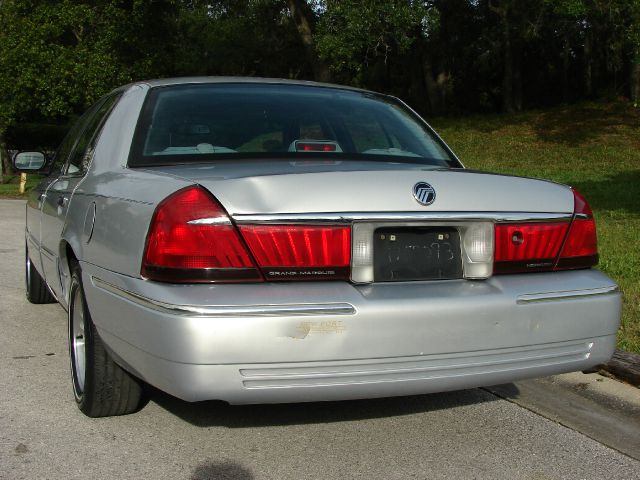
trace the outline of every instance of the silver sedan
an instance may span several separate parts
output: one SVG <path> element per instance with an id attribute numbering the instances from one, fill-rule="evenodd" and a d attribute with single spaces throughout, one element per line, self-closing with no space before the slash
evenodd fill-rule
<path id="1" fill-rule="evenodd" d="M 237 404 L 350 399 L 417 394 L 466 388 L 588 368 L 608 360 L 614 351 L 622 298 L 614 282 L 594 267 L 598 259 L 594 219 L 588 203 L 576 189 L 546 181 L 465 170 L 454 154 L 419 115 L 396 98 L 346 87 L 280 80 L 233 78 L 194 78 L 143 82 L 122 87 L 103 97 L 79 120 L 51 160 L 38 152 L 21 152 L 14 158 L 17 169 L 49 174 L 30 194 L 26 215 L 26 296 L 33 303 L 59 302 L 68 312 L 72 385 L 79 408 L 91 417 L 130 413 L 140 407 L 144 382 L 187 401 L 218 399 Z"/>

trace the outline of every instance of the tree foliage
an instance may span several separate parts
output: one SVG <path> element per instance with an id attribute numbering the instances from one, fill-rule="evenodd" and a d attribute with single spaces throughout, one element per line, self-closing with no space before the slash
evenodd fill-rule
<path id="1" fill-rule="evenodd" d="M 173 75 L 248 75 L 336 81 L 390 93 L 400 96 L 424 114 L 473 111 L 514 110 L 605 95 L 640 97 L 640 0 L 385 0 L 0 0 L 0 135 L 12 124 L 42 121 L 64 123 L 115 86 L 135 80 Z"/>
<path id="2" fill-rule="evenodd" d="M 393 57 L 403 54 L 411 47 L 420 31 L 421 24 L 427 12 L 422 5 L 401 0 L 373 0 L 366 2 L 358 0 L 327 0 L 325 13 L 321 18 L 318 36 L 318 50 L 321 55 L 330 61 L 331 68 L 337 72 L 343 73 L 361 82 L 363 71 L 381 61 L 385 63 Z"/>
<path id="3" fill-rule="evenodd" d="M 182 3 L 176 19 L 176 54 L 174 58 L 167 56 L 165 61 L 172 62 L 171 75 L 231 75 L 254 76 L 292 76 L 309 75 L 309 67 L 300 61 L 304 56 L 298 40 L 295 28 L 289 20 L 286 1 L 256 0 L 226 0 L 216 2 L 197 0 Z"/>
<path id="4" fill-rule="evenodd" d="M 165 54 L 172 47 L 170 43 L 159 49 L 167 37 L 162 33 L 171 27 L 165 16 L 171 6 L 170 2 L 134 0 L 71 1 L 3 0 L 0 6 L 0 130 L 15 120 L 46 118 L 65 118 L 79 111 L 115 86 L 140 78 L 167 73 Z"/>

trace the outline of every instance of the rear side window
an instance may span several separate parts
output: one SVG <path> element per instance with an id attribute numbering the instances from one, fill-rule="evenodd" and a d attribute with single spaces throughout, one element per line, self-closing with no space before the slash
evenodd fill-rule
<path id="1" fill-rule="evenodd" d="M 65 173 L 68 175 L 85 175 L 93 156 L 93 152 L 100 132 L 108 115 L 111 111 L 122 94 L 118 93 L 102 99 L 94 107 L 94 113 L 87 121 L 86 126 L 77 140 L 75 147 L 69 159 Z"/>
<path id="2" fill-rule="evenodd" d="M 83 130 L 90 118 L 95 113 L 95 109 L 91 108 L 84 113 L 74 124 L 57 149 L 53 159 L 54 171 L 61 171 L 65 167 L 71 153 L 78 140 L 78 136 Z"/>
<path id="3" fill-rule="evenodd" d="M 388 97 L 369 93 L 324 87 L 254 83 L 234 84 L 219 83 L 157 87 L 150 90 L 138 123 L 128 166 L 148 166 L 249 158 L 298 158 L 305 155 L 324 156 L 334 159 L 375 160 L 399 162 L 406 161 L 444 167 L 460 166 L 423 122 L 400 103 Z"/>

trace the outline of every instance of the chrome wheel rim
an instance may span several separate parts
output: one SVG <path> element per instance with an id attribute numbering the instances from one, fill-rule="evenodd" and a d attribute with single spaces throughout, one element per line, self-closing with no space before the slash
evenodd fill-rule
<path id="1" fill-rule="evenodd" d="M 74 384 L 78 394 L 82 393 L 84 389 L 86 361 L 85 334 L 84 310 L 82 303 L 81 295 L 76 287 L 71 317 L 72 323 L 71 334 L 72 357 L 74 364 L 73 372 L 74 374 Z"/>

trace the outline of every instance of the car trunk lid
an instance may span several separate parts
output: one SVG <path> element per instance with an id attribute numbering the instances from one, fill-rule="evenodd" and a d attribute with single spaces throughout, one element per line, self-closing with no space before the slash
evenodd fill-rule
<path id="1" fill-rule="evenodd" d="M 254 214 L 302 214 L 344 212 L 500 212 L 573 213 L 574 194 L 565 186 L 548 181 L 458 169 L 439 169 L 417 164 L 381 162 L 304 161 L 300 162 L 282 161 L 259 162 L 238 161 L 161 167 L 155 167 L 150 170 L 183 178 L 203 186 L 217 198 L 231 216 Z M 420 204 L 414 196 L 414 186 L 420 182 L 428 183 L 435 190 L 435 200 L 428 206 Z"/>

